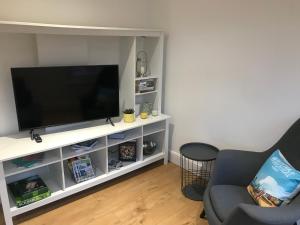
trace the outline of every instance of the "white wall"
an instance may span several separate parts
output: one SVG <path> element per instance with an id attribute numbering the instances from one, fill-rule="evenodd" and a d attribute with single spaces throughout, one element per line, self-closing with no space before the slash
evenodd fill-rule
<path id="1" fill-rule="evenodd" d="M 174 129 L 171 148 L 177 151 L 182 144 L 192 141 L 201 141 L 210 143 L 222 148 L 245 149 L 259 151 L 263 150 L 273 144 L 283 133 L 300 115 L 300 41 L 300 1 L 292 0 L 199 0 L 156 0 L 153 6 L 153 26 L 159 26 L 166 30 L 168 36 L 166 58 L 166 66 L 165 111 L 172 116 L 172 122 Z"/>
<path id="2" fill-rule="evenodd" d="M 77 25 L 113 26 L 128 27 L 146 27 L 149 19 L 149 12 L 148 7 L 149 1 L 145 0 L 28 0 L 24 1 L 18 0 L 1 0 L 0 15 L 0 20 L 6 20 L 30 22 L 51 23 Z"/>
<path id="3" fill-rule="evenodd" d="M 37 66 L 37 52 L 34 35 L 28 34 L 12 34 L 0 33 L 0 136 L 5 134 L 14 133 L 18 130 L 18 126 L 16 114 L 14 98 L 13 93 L 10 68 L 18 66 Z"/>

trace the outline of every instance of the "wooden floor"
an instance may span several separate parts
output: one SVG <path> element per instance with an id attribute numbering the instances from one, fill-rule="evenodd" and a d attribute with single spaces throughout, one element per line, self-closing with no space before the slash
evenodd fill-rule
<path id="1" fill-rule="evenodd" d="M 202 203 L 186 199 L 182 194 L 180 190 L 180 168 L 173 164 L 163 165 L 161 163 L 147 167 L 139 171 L 103 185 L 98 186 L 68 198 L 59 201 L 42 208 L 18 217 L 14 220 L 14 224 L 27 225 L 126 225 L 208 225 L 207 221 L 199 218 L 199 215 L 202 209 Z"/>

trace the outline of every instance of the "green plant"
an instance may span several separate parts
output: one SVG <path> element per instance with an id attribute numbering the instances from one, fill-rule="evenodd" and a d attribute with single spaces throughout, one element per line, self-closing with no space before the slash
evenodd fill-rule
<path id="1" fill-rule="evenodd" d="M 125 114 L 133 114 L 134 113 L 134 109 L 130 108 L 128 109 L 126 109 L 122 112 Z"/>

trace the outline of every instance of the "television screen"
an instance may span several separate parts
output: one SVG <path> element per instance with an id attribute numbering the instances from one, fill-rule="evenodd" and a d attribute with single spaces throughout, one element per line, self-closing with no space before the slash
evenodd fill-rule
<path id="1" fill-rule="evenodd" d="M 23 130 L 73 123 L 119 116 L 119 95 L 118 72 L 118 65 L 98 65 L 94 66 L 74 66 L 52 67 L 11 68 L 15 99 L 19 128 L 19 130 Z"/>

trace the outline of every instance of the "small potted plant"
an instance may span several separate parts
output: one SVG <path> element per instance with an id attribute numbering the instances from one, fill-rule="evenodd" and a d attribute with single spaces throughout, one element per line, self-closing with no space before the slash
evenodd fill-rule
<path id="1" fill-rule="evenodd" d="M 124 115 L 123 116 L 124 122 L 129 123 L 131 123 L 135 121 L 134 109 L 130 108 L 129 109 L 125 109 L 123 112 Z"/>

